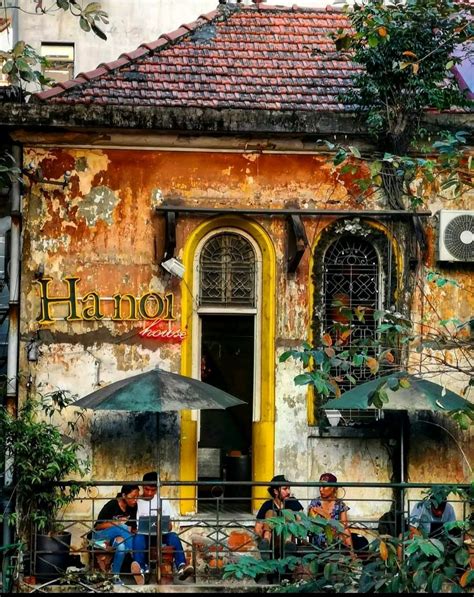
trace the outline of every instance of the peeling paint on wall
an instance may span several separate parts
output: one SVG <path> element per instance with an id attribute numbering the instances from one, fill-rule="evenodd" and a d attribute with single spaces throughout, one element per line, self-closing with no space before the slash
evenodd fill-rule
<path id="1" fill-rule="evenodd" d="M 99 186 L 92 189 L 84 198 L 78 208 L 78 215 L 86 220 L 87 226 L 95 226 L 100 219 L 110 225 L 113 223 L 113 212 L 119 200 L 112 190 L 106 186 Z"/>
<path id="2" fill-rule="evenodd" d="M 25 162 L 41 167 L 45 177 L 60 179 L 66 170 L 72 171 L 71 182 L 64 190 L 30 182 L 25 199 L 24 254 L 21 297 L 22 368 L 32 370 L 40 387 L 60 387 L 82 396 L 108 383 L 156 366 L 173 371 L 180 371 L 181 346 L 140 339 L 138 322 L 77 322 L 57 321 L 39 331 L 41 355 L 37 365 L 24 362 L 24 347 L 29 338 L 38 332 L 38 292 L 34 282 L 38 267 L 43 264 L 55 295 L 64 294 L 64 275 L 79 276 L 81 293 L 98 291 L 102 297 L 128 292 L 136 296 L 149 291 L 176 293 L 176 313 L 180 314 L 181 294 L 194 292 L 179 280 L 168 275 L 159 265 L 164 245 L 164 219 L 154 211 L 157 205 L 169 201 L 181 205 L 223 208 L 302 208 L 360 209 L 350 178 L 338 178 L 330 162 L 320 155 L 181 151 L 26 147 Z M 287 247 L 286 221 L 281 218 L 255 218 L 275 245 L 278 298 L 277 305 L 275 371 L 276 386 L 275 431 L 275 474 L 286 474 L 292 481 L 316 480 L 321 472 L 331 468 L 344 481 L 388 481 L 393 469 L 380 439 L 316 437 L 307 420 L 306 388 L 295 387 L 293 379 L 301 371 L 295 362 L 278 363 L 278 355 L 308 338 L 313 317 L 309 307 L 314 292 L 321 292 L 321 288 L 314 289 L 311 254 L 323 230 L 335 221 L 333 217 L 303 218 L 310 246 L 305 253 L 297 271 L 289 276 L 286 271 Z M 86 446 L 94 452 L 93 476 L 114 480 L 137 478 L 157 462 L 157 435 L 173 439 L 159 442 L 164 476 L 178 478 L 179 438 L 179 417 L 173 417 L 158 428 L 153 417 L 126 415 L 110 419 L 95 415 L 92 430 L 86 437 Z M 427 316 L 427 297 L 443 317 L 471 316 L 474 305 L 472 294 L 469 298 L 455 285 L 439 289 L 422 283 L 425 298 L 420 291 L 414 294 L 413 311 L 420 322 Z M 181 215 L 178 220 L 176 257 L 180 257 L 187 238 L 206 218 Z M 447 460 L 453 460 L 456 480 L 468 475 L 454 443 L 442 448 Z M 436 231 L 433 221 L 428 228 L 429 254 L 418 279 L 430 268 L 438 265 L 435 260 Z M 430 473 L 415 452 L 410 471 L 412 482 Z M 466 287 L 470 284 L 471 271 L 453 268 L 450 274 Z M 446 478 L 445 462 L 430 469 L 436 478 Z M 380 197 L 374 196 L 363 206 L 368 209 L 380 208 Z M 352 513 L 367 513 L 374 519 L 377 512 L 365 510 L 354 501 Z M 369 498 L 371 494 L 347 492 L 346 499 Z M 405 237 L 394 224 L 394 230 L 403 252 Z M 462 437 L 453 429 L 453 436 L 471 446 L 473 438 Z M 420 443 L 422 457 L 426 457 L 429 441 Z M 313 497 L 309 492 L 297 491 L 301 500 Z M 458 381 L 449 378 L 450 389 L 458 389 Z M 465 450 L 472 459 L 472 446 Z M 68 314 L 58 308 L 59 317 Z"/>

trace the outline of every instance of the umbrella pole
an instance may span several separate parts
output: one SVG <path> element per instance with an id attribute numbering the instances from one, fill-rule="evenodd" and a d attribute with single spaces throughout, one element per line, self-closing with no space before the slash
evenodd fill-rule
<path id="1" fill-rule="evenodd" d="M 400 483 L 406 483 L 405 457 L 406 423 L 405 413 L 403 413 L 400 423 Z M 399 526 L 402 536 L 405 532 L 405 489 L 402 487 L 400 490 L 400 517 Z"/>
<path id="2" fill-rule="evenodd" d="M 160 584 L 161 580 L 161 574 L 162 552 L 162 531 L 161 526 L 162 514 L 161 509 L 160 486 L 160 480 L 159 471 L 158 469 L 157 482 L 157 583 Z"/>
<path id="3" fill-rule="evenodd" d="M 405 482 L 405 476 L 404 455 L 404 439 L 405 441 L 404 432 L 404 421 L 402 420 L 400 427 L 400 482 L 403 483 Z"/>
<path id="4" fill-rule="evenodd" d="M 162 547 L 162 541 L 161 522 L 162 518 L 161 497 L 161 485 L 160 481 L 161 459 L 160 432 L 160 413 L 156 412 L 157 445 L 158 454 L 157 455 L 157 532 L 157 568 L 156 573 L 157 583 L 160 584 L 161 580 Z"/>

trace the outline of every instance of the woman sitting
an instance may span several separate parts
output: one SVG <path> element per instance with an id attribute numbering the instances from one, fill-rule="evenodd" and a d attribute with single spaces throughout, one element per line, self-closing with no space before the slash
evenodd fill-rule
<path id="1" fill-rule="evenodd" d="M 352 539 L 348 527 L 348 521 L 347 512 L 349 508 L 342 500 L 337 498 L 337 494 L 338 488 L 334 486 L 320 486 L 320 497 L 316 499 L 311 500 L 308 510 L 309 517 L 320 517 L 329 520 L 335 520 L 340 522 L 344 526 L 344 531 L 336 534 L 348 549 L 353 553 Z M 311 534 L 309 538 L 313 544 L 323 549 L 328 546 L 328 537 L 322 529 L 321 532 Z M 318 480 L 333 483 L 337 483 L 337 477 L 331 473 L 323 473 Z"/>
<path id="2" fill-rule="evenodd" d="M 137 514 L 137 502 L 139 494 L 139 485 L 124 485 L 116 498 L 107 502 L 100 511 L 92 534 L 92 539 L 96 545 L 104 541 L 110 544 L 114 549 L 114 554 L 112 562 L 113 583 L 118 585 L 123 584 L 120 577 L 120 573 L 126 554 L 133 552 L 136 528 Z M 132 561 L 131 570 L 137 584 L 144 584 L 144 577 L 138 562 Z"/>

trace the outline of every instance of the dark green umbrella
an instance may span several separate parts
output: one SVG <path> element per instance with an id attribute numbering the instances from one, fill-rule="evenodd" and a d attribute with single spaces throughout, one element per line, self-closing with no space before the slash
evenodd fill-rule
<path id="1" fill-rule="evenodd" d="M 383 405 L 383 410 L 428 411 L 440 411 L 447 412 L 455 410 L 467 410 L 473 407 L 471 403 L 452 391 L 445 388 L 438 384 L 408 373 L 399 371 L 361 384 L 342 394 L 340 398 L 329 400 L 324 406 L 324 410 L 359 409 L 378 409 L 372 404 L 368 404 L 370 394 L 376 390 L 381 383 L 387 382 L 385 389 L 389 400 Z M 399 385 L 400 380 L 407 380 L 407 387 L 400 386 L 396 391 L 389 388 Z"/>
<path id="2" fill-rule="evenodd" d="M 217 388 L 198 380 L 156 368 L 150 371 L 129 377 L 101 388 L 75 402 L 74 406 L 95 410 L 116 410 L 132 412 L 166 412 L 193 409 L 224 409 L 243 404 L 243 401 Z"/>
<path id="3" fill-rule="evenodd" d="M 136 412 L 155 412 L 158 420 L 160 413 L 192 409 L 223 409 L 243 404 L 243 401 L 217 388 L 198 380 L 156 368 L 150 371 L 129 377 L 106 386 L 76 401 L 73 406 L 79 406 L 85 409 Z M 157 462 L 157 492 L 158 508 L 157 512 L 161 512 L 160 481 L 160 462 Z M 159 561 L 161 556 L 161 541 L 157 541 Z M 160 567 L 157 566 L 157 580 L 160 581 Z M 158 449 L 158 460 L 160 459 Z"/>
<path id="4" fill-rule="evenodd" d="M 399 371 L 361 384 L 344 393 L 338 398 L 330 400 L 323 405 L 324 410 L 346 410 L 350 409 L 371 410 L 380 410 L 372 402 L 369 406 L 369 397 L 382 383 L 387 382 L 385 388 L 389 400 L 383 404 L 383 410 L 404 411 L 414 412 L 419 411 L 435 411 L 448 413 L 449 411 L 462 410 L 469 410 L 473 408 L 472 404 L 454 392 L 448 390 L 440 385 L 404 371 Z M 401 474 L 401 482 L 405 481 L 404 462 L 404 427 L 403 424 L 400 428 Z M 399 386 L 396 390 L 390 389 Z"/>

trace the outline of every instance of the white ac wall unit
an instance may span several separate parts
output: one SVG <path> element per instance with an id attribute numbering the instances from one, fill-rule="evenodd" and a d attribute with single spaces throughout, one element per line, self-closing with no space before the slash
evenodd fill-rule
<path id="1" fill-rule="evenodd" d="M 439 215 L 439 261 L 464 262 L 474 262 L 474 211 L 448 210 L 440 210 Z"/>

